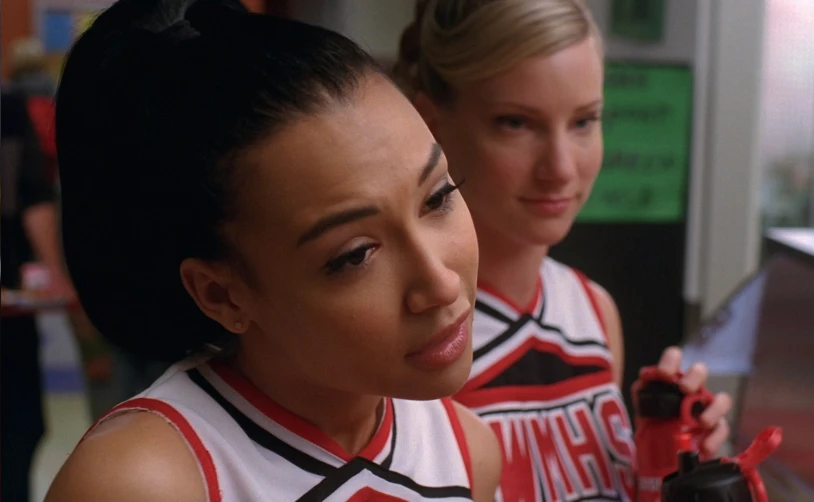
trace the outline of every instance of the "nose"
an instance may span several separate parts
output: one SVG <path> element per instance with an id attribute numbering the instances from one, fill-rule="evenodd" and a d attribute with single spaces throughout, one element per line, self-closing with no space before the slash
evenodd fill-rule
<path id="1" fill-rule="evenodd" d="M 563 183 L 573 178 L 576 174 L 576 165 L 572 142 L 568 136 L 567 131 L 553 131 L 542 145 L 539 159 L 535 171 L 535 176 L 539 181 Z"/>
<path id="2" fill-rule="evenodd" d="M 435 247 L 430 244 L 417 246 L 414 252 L 414 259 L 409 262 L 406 271 L 409 278 L 405 301 L 407 309 L 412 313 L 418 314 L 436 308 L 451 305 L 458 299 L 462 285 L 461 275 L 447 265 L 438 249 L 438 243 Z M 436 242 L 443 242 L 441 238 L 435 238 Z"/>

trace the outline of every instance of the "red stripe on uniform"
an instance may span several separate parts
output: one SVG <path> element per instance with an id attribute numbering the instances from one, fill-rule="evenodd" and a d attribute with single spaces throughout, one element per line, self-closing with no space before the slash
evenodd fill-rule
<path id="1" fill-rule="evenodd" d="M 469 391 L 463 391 L 455 396 L 455 400 L 468 408 L 479 408 L 497 404 L 524 403 L 540 401 L 552 401 L 565 398 L 592 388 L 602 385 L 613 383 L 613 378 L 610 371 L 604 371 L 598 373 L 576 377 L 556 384 L 542 385 L 528 385 L 496 387 Z"/>
<path id="2" fill-rule="evenodd" d="M 222 380 L 262 413 L 275 422 L 292 433 L 332 454 L 345 462 L 351 461 L 355 456 L 347 452 L 339 443 L 312 424 L 284 408 L 275 402 L 234 369 L 222 363 L 211 363 L 210 367 Z M 392 431 L 393 421 L 393 413 L 392 404 L 389 399 L 385 398 L 382 422 L 375 435 L 364 449 L 357 455 L 372 461 L 380 454 L 388 443 Z"/>
<path id="3" fill-rule="evenodd" d="M 502 293 L 490 285 L 482 281 L 478 281 L 477 288 L 494 297 L 504 303 L 519 315 L 534 313 L 542 295 L 542 279 L 538 276 L 535 295 L 527 306 L 523 308 L 518 305 L 508 298 Z"/>
<path id="4" fill-rule="evenodd" d="M 473 482 L 472 465 L 470 453 L 466 439 L 465 434 L 453 402 L 450 398 L 443 398 L 441 401 L 446 411 L 459 447 L 460 453 L 463 459 L 469 483 L 470 490 L 474 487 Z"/>

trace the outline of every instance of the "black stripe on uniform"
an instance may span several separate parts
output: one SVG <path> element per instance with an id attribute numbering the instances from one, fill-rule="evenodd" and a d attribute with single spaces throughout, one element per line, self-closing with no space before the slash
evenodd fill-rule
<path id="1" fill-rule="evenodd" d="M 344 466 L 338 469 L 334 475 L 324 480 L 300 498 L 297 502 L 319 502 L 325 500 L 360 473 L 366 470 L 387 482 L 405 487 L 427 499 L 461 498 L 472 500 L 471 489 L 459 486 L 431 487 L 420 485 L 410 478 L 402 474 L 385 469 L 375 463 L 361 457 L 357 457 Z"/>
<path id="2" fill-rule="evenodd" d="M 474 351 L 473 360 L 476 360 L 504 343 L 529 323 L 532 322 L 542 329 L 542 330 L 558 334 L 564 340 L 569 344 L 573 346 L 593 346 L 607 348 L 605 344 L 596 341 L 588 340 L 571 340 L 566 337 L 561 329 L 557 327 L 540 323 L 529 314 L 524 314 L 505 331 L 485 345 Z"/>
<path id="3" fill-rule="evenodd" d="M 216 390 L 197 369 L 186 371 L 190 379 L 218 403 L 235 421 L 252 441 L 265 448 L 279 455 L 302 470 L 325 477 L 337 472 L 338 468 L 314 458 L 284 442 L 257 424 L 239 410 Z"/>
<path id="4" fill-rule="evenodd" d="M 502 313 L 488 304 L 480 300 L 476 300 L 475 309 L 505 324 L 510 325 L 516 321 L 516 320 L 506 316 Z"/>
<path id="5" fill-rule="evenodd" d="M 539 314 L 535 317 L 536 321 L 542 325 L 543 321 L 543 317 L 545 313 L 547 302 L 547 298 L 545 294 L 545 292 L 543 292 L 542 304 L 540 310 Z"/>
<path id="6" fill-rule="evenodd" d="M 391 410 L 393 414 L 392 422 L 391 437 L 391 443 L 390 452 L 384 460 L 381 465 L 385 469 L 390 469 L 393 461 L 394 453 L 396 447 L 397 427 L 395 407 L 391 399 Z"/>
<path id="7" fill-rule="evenodd" d="M 476 300 L 475 309 L 488 316 L 505 324 L 510 325 L 517 322 L 525 316 L 531 316 L 541 323 L 544 315 L 547 302 L 546 301 L 545 290 L 542 293 L 542 300 L 539 313 L 535 315 L 535 312 L 527 313 L 520 313 L 520 318 L 512 318 L 507 316 L 489 304 L 482 300 Z"/>
<path id="8" fill-rule="evenodd" d="M 601 372 L 608 372 L 607 368 L 594 365 L 575 365 L 562 360 L 557 354 L 533 350 L 526 353 L 519 359 L 490 381 L 478 388 L 482 389 L 509 386 L 529 386 L 552 385 L 564 382 L 571 379 Z"/>
<path id="9" fill-rule="evenodd" d="M 476 360 L 502 344 L 510 338 L 530 321 L 533 319 L 526 313 L 516 321 L 512 323 L 505 331 L 480 348 L 474 351 L 473 359 Z"/>

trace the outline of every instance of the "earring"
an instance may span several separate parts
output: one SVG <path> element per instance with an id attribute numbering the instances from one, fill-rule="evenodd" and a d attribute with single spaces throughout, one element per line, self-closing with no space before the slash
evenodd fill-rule
<path id="1" fill-rule="evenodd" d="M 238 331 L 243 329 L 243 323 L 239 321 L 237 321 L 234 326 L 235 330 L 239 330 Z"/>

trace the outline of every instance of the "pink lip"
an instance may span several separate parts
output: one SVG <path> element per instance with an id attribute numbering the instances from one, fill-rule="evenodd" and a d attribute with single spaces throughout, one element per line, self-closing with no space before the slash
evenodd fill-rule
<path id="1" fill-rule="evenodd" d="M 544 216 L 559 216 L 567 212 L 571 205 L 575 201 L 575 197 L 545 197 L 541 198 L 520 198 L 520 201 L 534 212 Z"/>
<path id="2" fill-rule="evenodd" d="M 472 310 L 468 310 L 452 324 L 446 327 L 434 335 L 418 350 L 407 354 L 406 359 L 410 362 L 425 369 L 431 370 L 443 368 L 458 360 L 466 351 L 470 337 L 469 318 Z"/>

